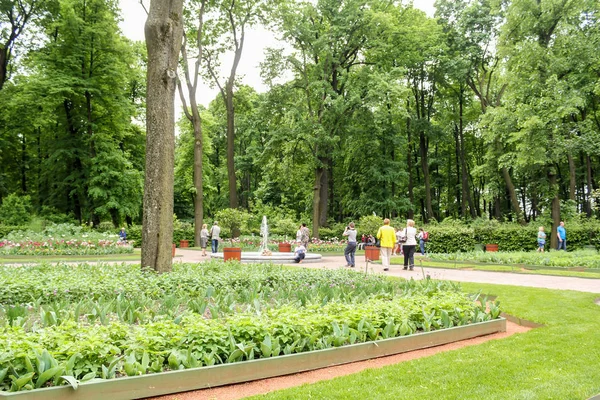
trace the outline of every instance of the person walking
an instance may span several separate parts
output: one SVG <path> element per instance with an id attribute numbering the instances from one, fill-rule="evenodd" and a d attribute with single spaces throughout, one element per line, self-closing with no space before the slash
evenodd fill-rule
<path id="1" fill-rule="evenodd" d="M 302 240 L 303 231 L 302 228 L 302 224 L 301 224 L 298 229 L 296 233 L 296 242 L 301 242 Z"/>
<path id="2" fill-rule="evenodd" d="M 200 244 L 202 251 L 202 256 L 206 256 L 206 249 L 208 241 L 209 233 L 208 229 L 207 228 L 207 224 L 203 224 L 202 227 L 200 234 Z"/>
<path id="3" fill-rule="evenodd" d="M 220 239 L 220 233 L 221 229 L 218 225 L 218 221 L 214 221 L 213 226 L 212 226 L 210 231 L 211 243 L 211 249 L 212 253 L 217 253 Z"/>
<path id="4" fill-rule="evenodd" d="M 404 270 L 410 269 L 411 271 L 414 270 L 414 255 L 417 243 L 416 238 L 417 232 L 415 227 L 414 229 L 415 222 L 411 219 L 407 219 L 407 226 L 405 229 L 406 242 L 403 246 L 404 260 Z"/>
<path id="5" fill-rule="evenodd" d="M 538 231 L 537 240 L 538 247 L 536 251 L 540 252 L 544 252 L 544 248 L 546 240 L 546 235 L 544 231 L 544 227 L 542 226 L 540 226 Z"/>
<path id="6" fill-rule="evenodd" d="M 302 223 L 301 229 L 302 233 L 301 237 L 301 241 L 306 251 L 307 251 L 310 238 L 310 232 L 306 225 L 306 223 Z"/>
<path id="7" fill-rule="evenodd" d="M 396 228 L 395 227 L 395 231 L 396 243 L 392 252 L 392 256 L 397 255 L 401 255 L 402 253 L 402 245 L 405 240 L 404 234 L 403 230 Z"/>
<path id="8" fill-rule="evenodd" d="M 561 249 L 566 251 L 567 235 L 564 221 L 560 221 L 560 225 L 557 229 L 557 231 L 558 245 L 557 250 L 561 250 Z"/>
<path id="9" fill-rule="evenodd" d="M 390 220 L 385 217 L 383 226 L 379 228 L 376 236 L 380 241 L 380 253 L 382 261 L 383 269 L 384 271 L 388 271 L 390 266 L 390 261 L 393 247 L 394 247 L 396 240 L 395 232 L 394 228 L 390 226 Z"/>
<path id="10" fill-rule="evenodd" d="M 428 239 L 428 234 L 429 233 L 425 232 L 423 228 L 421 228 L 420 227 L 419 232 L 417 235 L 417 239 L 419 240 L 419 244 L 421 255 L 424 256 L 425 252 L 425 243 Z"/>
<path id="11" fill-rule="evenodd" d="M 357 247 L 357 233 L 355 229 L 355 225 L 352 221 L 345 229 L 342 235 L 348 237 L 348 242 L 344 252 L 347 264 L 346 266 L 353 268 L 355 267 L 355 254 Z"/>

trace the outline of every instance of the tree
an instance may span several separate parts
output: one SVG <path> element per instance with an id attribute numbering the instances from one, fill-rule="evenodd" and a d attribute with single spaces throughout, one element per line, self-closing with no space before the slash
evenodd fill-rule
<path id="1" fill-rule="evenodd" d="M 2 96 L 1 132 L 4 140 L 0 140 L 0 156 L 5 167 L 0 180 L 6 184 L 6 192 L 29 193 L 36 211 L 45 206 L 55 208 L 66 214 L 72 213 L 79 222 L 92 222 L 95 226 L 103 219 L 111 219 L 115 225 L 138 216 L 141 209 L 141 161 L 143 150 L 140 145 L 141 132 L 131 122 L 136 113 L 135 104 L 140 97 L 128 89 L 141 70 L 133 67 L 139 60 L 132 44 L 120 36 L 117 23 L 118 11 L 113 3 L 102 0 L 61 0 L 52 12 L 31 20 L 39 34 L 26 50 L 27 57 L 18 58 L 16 72 L 3 89 L 7 96 Z"/>
<path id="2" fill-rule="evenodd" d="M 348 99 L 348 77 L 352 68 L 362 64 L 361 53 L 366 46 L 369 19 L 368 0 L 354 0 L 341 3 L 334 0 L 322 0 L 315 3 L 283 4 L 279 11 L 279 27 L 284 37 L 294 48 L 295 52 L 287 60 L 295 75 L 294 85 L 301 89 L 306 114 L 300 124 L 313 155 L 313 172 L 312 231 L 313 237 L 319 237 L 319 227 L 327 222 L 333 178 L 332 174 L 334 145 L 339 139 L 343 131 L 343 119 L 355 103 Z"/>
<path id="3" fill-rule="evenodd" d="M 174 131 L 175 121 L 174 98 L 177 82 L 177 67 L 183 32 L 183 0 L 152 0 L 145 28 L 145 34 L 148 53 L 147 92 L 147 113 L 146 118 L 147 130 L 143 225 L 142 238 L 143 242 L 141 260 L 143 267 L 150 267 L 160 272 L 170 271 L 172 264 L 171 249 L 173 237 L 173 196 L 174 166 Z"/>
<path id="4" fill-rule="evenodd" d="M 183 35 L 183 44 L 181 48 L 181 61 L 189 102 L 189 108 L 183 90 L 183 83 L 178 78 L 178 88 L 185 115 L 192 125 L 194 134 L 193 183 L 195 191 L 193 195 L 194 213 L 194 247 L 200 247 L 204 211 L 203 170 L 203 142 L 202 121 L 196 97 L 199 79 L 199 71 L 203 56 L 204 43 L 203 39 L 204 29 L 203 20 L 208 0 L 200 0 L 200 2 L 191 2 L 188 6 L 187 14 L 197 16 L 197 25 L 185 20 L 189 27 Z M 195 44 L 195 59 L 191 73 L 187 46 L 189 41 Z M 190 32 L 190 38 L 187 37 L 187 32 Z"/>
<path id="5" fill-rule="evenodd" d="M 0 89 L 1 91 L 8 77 L 10 61 L 13 57 L 16 44 L 28 24 L 42 13 L 46 4 L 45 0 L 0 0 Z"/>
<path id="6" fill-rule="evenodd" d="M 202 37 L 209 43 L 204 48 L 204 58 L 207 69 L 214 83 L 218 88 L 226 108 L 227 114 L 227 166 L 229 190 L 229 208 L 237 208 L 239 204 L 236 175 L 235 160 L 235 122 L 234 89 L 237 72 L 244 48 L 247 28 L 260 22 L 264 22 L 272 1 L 264 0 L 219 0 L 213 12 L 216 17 L 203 23 L 207 30 Z M 233 51 L 233 59 L 229 73 L 223 84 L 223 78 L 219 77 L 220 58 L 226 51 Z"/>

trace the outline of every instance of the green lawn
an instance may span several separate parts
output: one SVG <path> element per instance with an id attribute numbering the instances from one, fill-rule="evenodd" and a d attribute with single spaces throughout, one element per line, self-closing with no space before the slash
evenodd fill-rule
<path id="1" fill-rule="evenodd" d="M 69 256 L 65 255 L 49 256 L 20 256 L 14 255 L 0 256 L 0 264 L 38 263 L 39 262 L 57 262 L 61 261 L 68 262 L 100 262 L 123 261 L 139 261 L 140 259 L 141 249 L 134 249 L 134 253 L 130 254 L 97 255 L 91 255 L 87 256 L 83 255 L 77 255 Z"/>
<path id="2" fill-rule="evenodd" d="M 496 340 L 378 369 L 371 369 L 352 375 L 254 397 L 256 399 L 463 399 L 585 399 L 600 393 L 600 306 L 594 302 L 600 295 L 587 293 L 485 284 L 462 283 L 463 289 L 472 292 L 482 290 L 486 293 L 497 295 L 506 313 L 546 325 L 523 334 L 516 334 L 506 339 Z"/>
<path id="3" fill-rule="evenodd" d="M 433 261 L 419 256 L 415 258 L 415 267 L 454 269 L 466 269 L 499 272 L 510 272 L 522 274 L 548 275 L 555 276 L 579 277 L 595 279 L 600 279 L 600 270 L 596 269 L 586 269 L 582 271 L 569 270 L 568 268 L 545 266 L 528 266 L 524 268 L 520 265 L 479 263 L 475 262 L 461 261 Z M 392 257 L 391 262 L 392 265 L 403 265 L 403 257 Z"/>

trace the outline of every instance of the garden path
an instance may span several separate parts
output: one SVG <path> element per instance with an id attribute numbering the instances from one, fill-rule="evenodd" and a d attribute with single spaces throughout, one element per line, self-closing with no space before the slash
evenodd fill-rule
<path id="1" fill-rule="evenodd" d="M 428 275 L 434 279 L 479 283 L 485 283 L 532 287 L 565 290 L 570 290 L 595 293 L 600 293 L 600 279 L 592 279 L 529 274 L 521 274 L 506 272 L 496 272 L 463 270 L 419 267 L 419 257 L 415 260 L 417 265 L 414 271 L 404 271 L 401 266 L 393 265 L 386 274 L 406 278 L 421 279 Z M 289 265 L 313 268 L 324 268 L 328 269 L 343 268 L 346 263 L 343 255 L 338 256 L 325 256 L 318 262 Z M 181 249 L 177 248 L 175 262 L 202 262 L 211 259 L 207 256 L 203 257 L 200 251 Z M 360 256 L 357 260 L 357 269 L 363 271 L 367 268 L 369 273 L 384 273 L 380 264 L 372 264 L 366 265 L 364 257 Z"/>

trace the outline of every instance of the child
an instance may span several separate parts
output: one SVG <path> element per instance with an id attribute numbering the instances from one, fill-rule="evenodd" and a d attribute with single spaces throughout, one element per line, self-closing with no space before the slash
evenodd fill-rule
<path id="1" fill-rule="evenodd" d="M 294 258 L 295 263 L 302 263 L 303 259 L 305 258 L 306 248 L 301 241 L 298 241 L 298 244 L 295 249 L 295 260 Z"/>
<path id="2" fill-rule="evenodd" d="M 544 250 L 546 235 L 544 231 L 544 227 L 540 225 L 537 238 L 538 246 L 537 250 L 536 251 L 540 252 L 544 252 Z"/>

